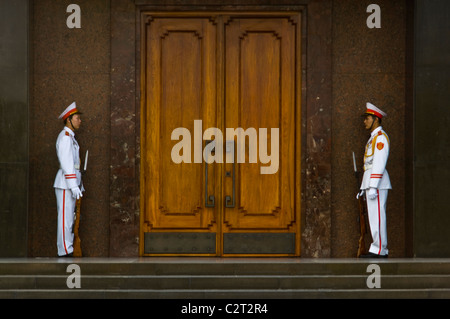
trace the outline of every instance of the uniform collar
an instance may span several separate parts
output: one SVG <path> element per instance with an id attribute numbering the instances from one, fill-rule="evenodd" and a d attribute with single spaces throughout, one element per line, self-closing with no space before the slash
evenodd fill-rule
<path id="1" fill-rule="evenodd" d="M 75 134 L 69 127 L 65 126 L 64 125 L 64 130 L 67 132 L 73 137 L 75 136 Z"/>
<path id="2" fill-rule="evenodd" d="M 380 126 L 378 127 L 371 132 L 371 137 L 372 137 L 377 134 L 378 134 L 378 132 L 382 130 L 382 126 Z"/>

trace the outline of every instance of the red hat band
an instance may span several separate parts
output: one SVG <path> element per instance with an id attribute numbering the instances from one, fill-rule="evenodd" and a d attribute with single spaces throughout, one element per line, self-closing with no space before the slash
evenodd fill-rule
<path id="1" fill-rule="evenodd" d="M 367 109 L 369 110 L 366 110 L 366 114 L 371 114 L 376 116 L 380 118 L 383 118 L 382 114 L 379 113 L 375 111 L 370 109 L 371 110 Z"/>
<path id="2" fill-rule="evenodd" d="M 64 120 L 68 118 L 70 116 L 76 113 L 78 113 L 78 112 L 77 108 L 75 108 L 71 110 L 66 113 L 62 119 Z"/>

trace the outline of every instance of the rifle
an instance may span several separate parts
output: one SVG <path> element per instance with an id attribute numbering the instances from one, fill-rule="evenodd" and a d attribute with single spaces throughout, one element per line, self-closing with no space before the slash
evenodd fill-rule
<path id="1" fill-rule="evenodd" d="M 357 198 L 358 199 L 359 207 L 359 218 L 358 218 L 360 226 L 360 236 L 359 240 L 358 245 L 357 257 L 360 257 L 360 255 L 365 254 L 365 235 L 367 232 L 366 224 L 365 219 L 365 213 L 366 209 L 365 198 L 363 195 L 359 195 L 359 192 Z M 355 156 L 353 151 L 353 157 L 354 171 L 357 183 L 358 188 L 360 184 L 361 183 L 359 175 L 359 172 L 356 167 Z"/>
<path id="2" fill-rule="evenodd" d="M 82 257 L 81 242 L 78 231 L 79 229 L 80 220 L 81 202 L 81 196 L 80 198 L 76 200 L 75 222 L 74 229 L 74 241 L 73 248 L 74 246 L 73 255 L 75 257 Z M 84 164 L 84 169 L 82 172 L 82 176 L 86 173 L 88 157 L 88 151 L 86 151 L 85 159 Z"/>
<path id="3" fill-rule="evenodd" d="M 80 198 L 76 200 L 76 216 L 74 230 L 74 237 L 73 256 L 76 257 L 82 257 L 81 242 L 81 240 L 78 233 L 80 219 L 81 199 L 82 198 Z"/>

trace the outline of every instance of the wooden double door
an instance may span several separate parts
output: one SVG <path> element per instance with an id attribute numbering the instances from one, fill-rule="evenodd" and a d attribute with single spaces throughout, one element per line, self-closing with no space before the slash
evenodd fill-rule
<path id="1" fill-rule="evenodd" d="M 141 17 L 141 98 L 140 256 L 179 256 L 300 256 L 300 170 L 300 95 L 301 91 L 300 62 L 300 15 L 295 13 L 143 13 Z"/>

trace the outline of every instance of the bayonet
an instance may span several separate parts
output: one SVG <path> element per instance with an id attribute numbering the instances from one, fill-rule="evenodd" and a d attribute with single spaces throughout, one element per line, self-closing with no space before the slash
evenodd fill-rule
<path id="1" fill-rule="evenodd" d="M 359 205 L 359 216 L 360 232 L 360 236 L 358 246 L 357 257 L 358 257 L 363 254 L 365 254 L 365 235 L 367 231 L 365 219 L 365 208 L 366 206 L 364 200 L 364 196 L 361 195 L 359 187 L 360 185 L 359 171 L 357 169 L 354 152 L 352 152 L 353 154 L 353 159 L 354 173 L 356 178 L 358 189 L 358 193 L 357 197 Z"/>

